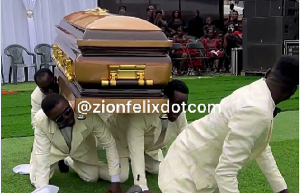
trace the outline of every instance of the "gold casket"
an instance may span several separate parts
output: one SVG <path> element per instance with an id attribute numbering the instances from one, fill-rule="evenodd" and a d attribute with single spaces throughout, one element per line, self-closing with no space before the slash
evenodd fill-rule
<path id="1" fill-rule="evenodd" d="M 105 104 L 127 104 L 129 100 L 133 104 L 152 106 L 151 104 L 166 104 L 167 102 L 163 95 L 161 90 L 166 86 L 171 79 L 172 62 L 168 54 L 169 49 L 172 47 L 172 41 L 168 40 L 161 29 L 147 21 L 138 18 L 111 14 L 104 10 L 97 8 L 91 10 L 81 11 L 69 14 L 62 19 L 57 27 L 57 31 L 58 35 L 53 46 L 53 57 L 57 65 L 55 73 L 62 91 L 65 97 L 74 104 L 75 112 L 80 113 L 78 110 L 78 104 L 83 101 L 88 101 L 91 105 L 92 103 Z M 93 108 L 89 109 L 88 113 L 92 113 Z M 132 104 L 130 111 L 132 113 Z"/>

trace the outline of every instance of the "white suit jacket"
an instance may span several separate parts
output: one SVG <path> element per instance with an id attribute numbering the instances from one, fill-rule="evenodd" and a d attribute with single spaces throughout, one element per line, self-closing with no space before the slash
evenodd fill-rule
<path id="1" fill-rule="evenodd" d="M 34 141 L 31 164 L 31 171 L 35 173 L 36 180 L 35 178 L 37 188 L 42 185 L 46 185 L 49 183 L 50 165 L 51 165 L 69 156 L 73 159 L 92 165 L 98 165 L 98 158 L 95 138 L 106 150 L 106 156 L 109 169 L 109 173 L 111 176 L 120 174 L 119 158 L 115 141 L 110 131 L 106 128 L 104 123 L 98 115 L 94 114 L 90 114 L 86 115 L 86 119 L 81 121 L 76 119 L 75 125 L 73 127 L 72 136 L 71 149 L 68 148 L 67 144 L 56 123 L 48 119 L 41 109 L 37 113 L 34 119 Z"/>
<path id="2" fill-rule="evenodd" d="M 156 160 L 161 161 L 163 160 L 163 155 L 161 149 L 168 145 L 172 140 L 179 135 L 180 132 L 186 128 L 187 124 L 186 113 L 182 113 L 175 122 L 168 121 L 168 126 L 166 131 L 163 137 L 163 141 L 159 144 L 158 139 L 162 130 L 162 123 L 159 114 L 150 114 L 112 115 L 108 120 L 109 128 L 111 129 L 115 136 L 121 143 L 118 147 L 119 152 L 121 157 L 130 157 L 131 161 L 132 169 L 134 180 L 135 185 L 147 186 L 147 183 L 145 171 L 145 159 L 144 155 L 146 154 Z M 137 179 L 139 174 L 139 180 Z"/>
<path id="3" fill-rule="evenodd" d="M 220 111 L 215 108 L 215 112 L 208 115 L 203 118 L 193 122 L 182 132 L 174 142 L 178 148 L 184 149 L 187 154 L 186 160 L 191 159 L 194 163 L 195 172 L 191 175 L 198 189 L 213 187 L 219 188 L 220 193 L 239 193 L 237 177 L 239 170 L 247 163 L 252 160 L 256 160 L 260 168 L 267 178 L 273 190 L 277 192 L 287 188 L 286 184 L 278 169 L 269 145 L 273 124 L 273 113 L 275 105 L 271 97 L 270 91 L 264 79 L 261 79 L 251 84 L 237 90 L 227 97 L 222 100 L 219 107 Z M 204 176 L 207 181 L 201 183 L 198 179 L 203 179 Z"/>
<path id="4" fill-rule="evenodd" d="M 46 96 L 46 95 L 42 93 L 39 87 L 37 86 L 31 95 L 31 124 L 33 124 L 33 120 L 36 113 L 41 109 L 41 105 L 42 101 Z M 61 95 L 61 90 L 59 87 L 59 92 Z"/>
<path id="5" fill-rule="evenodd" d="M 41 103 L 43 99 L 44 99 L 46 95 L 43 94 L 38 86 L 37 86 L 31 95 L 31 124 L 33 124 L 33 120 L 35 115 L 41 108 Z"/>

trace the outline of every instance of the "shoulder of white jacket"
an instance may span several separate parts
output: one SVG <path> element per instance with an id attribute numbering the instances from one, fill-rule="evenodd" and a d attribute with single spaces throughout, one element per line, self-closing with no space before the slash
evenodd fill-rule
<path id="1" fill-rule="evenodd" d="M 46 120 L 48 122 L 49 119 L 43 111 L 41 108 L 35 115 L 34 120 L 35 123 L 38 124 L 44 124 Z"/>
<path id="2" fill-rule="evenodd" d="M 31 97 L 32 99 L 37 100 L 42 100 L 45 96 L 41 91 L 39 87 L 37 86 L 33 92 L 32 91 Z"/>
<path id="3" fill-rule="evenodd" d="M 150 118 L 154 116 L 156 114 L 151 114 L 137 113 L 133 113 L 131 114 L 122 114 L 118 115 L 120 118 L 128 120 L 131 119 L 138 120 L 142 121 Z"/>
<path id="4" fill-rule="evenodd" d="M 235 91 L 230 95 L 229 96 L 224 98 L 226 101 L 223 102 L 230 102 L 234 103 L 238 107 L 247 107 L 259 108 L 263 109 L 266 111 L 273 108 L 269 108 L 272 103 L 272 98 L 270 98 L 270 95 L 268 89 L 265 84 L 263 79 L 260 79 L 240 88 Z M 229 101 L 225 99 L 230 99 L 230 101 Z M 234 98 L 234 100 L 231 99 Z"/>
<path id="5" fill-rule="evenodd" d="M 268 92 L 269 92 L 266 88 L 262 88 L 260 92 L 256 92 L 254 91 L 253 93 L 249 92 L 247 98 L 248 99 L 243 101 L 247 102 L 244 104 L 246 108 L 247 107 L 249 106 L 252 107 L 254 109 L 259 109 L 267 114 L 273 114 L 273 110 L 274 106 L 273 104 L 273 100 Z"/>
<path id="6" fill-rule="evenodd" d="M 101 121 L 102 122 L 104 122 L 98 114 L 93 113 L 91 114 L 87 114 L 85 115 L 86 119 L 83 121 L 87 124 L 94 124 Z M 75 117 L 76 119 L 76 114 Z"/>

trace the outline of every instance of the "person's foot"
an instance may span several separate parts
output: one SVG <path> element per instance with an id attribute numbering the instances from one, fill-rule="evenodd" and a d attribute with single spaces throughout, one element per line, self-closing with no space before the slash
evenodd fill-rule
<path id="1" fill-rule="evenodd" d="M 69 171 L 69 166 L 65 164 L 65 160 L 61 160 L 58 162 L 58 166 L 61 173 L 68 173 Z"/>

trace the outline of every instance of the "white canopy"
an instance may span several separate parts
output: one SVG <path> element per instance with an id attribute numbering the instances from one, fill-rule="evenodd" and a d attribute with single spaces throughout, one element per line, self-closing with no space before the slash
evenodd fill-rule
<path id="1" fill-rule="evenodd" d="M 1 3 L 1 55 L 3 59 L 4 76 L 5 82 L 8 82 L 8 76 L 10 64 L 10 59 L 3 52 L 6 47 L 12 44 L 19 44 L 32 52 L 36 44 L 45 43 L 52 45 L 57 34 L 56 32 L 55 25 L 58 25 L 62 18 L 72 12 L 90 9 L 97 7 L 97 0 L 3 0 Z M 18 82 L 24 81 L 24 72 L 19 68 L 18 75 Z M 25 63 L 29 64 L 32 58 L 24 54 Z M 29 80 L 33 80 L 33 70 L 31 70 L 29 74 Z M 36 61 L 39 61 L 38 57 Z"/>

